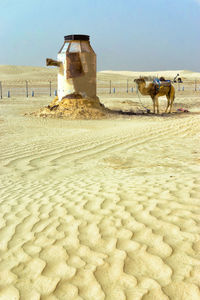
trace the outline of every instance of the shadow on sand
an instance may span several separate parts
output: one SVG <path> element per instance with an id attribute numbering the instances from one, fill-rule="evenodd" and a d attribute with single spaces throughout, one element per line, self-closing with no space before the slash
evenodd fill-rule
<path id="1" fill-rule="evenodd" d="M 138 111 L 138 112 L 130 110 L 131 111 L 114 110 L 110 110 L 109 108 L 109 113 L 113 114 L 114 115 L 122 115 L 133 116 L 131 115 L 138 116 L 155 117 L 163 117 L 165 118 L 179 116 L 185 116 L 189 114 L 190 115 L 196 115 L 200 114 L 200 112 L 196 112 L 182 111 L 177 111 L 170 113 L 164 113 L 156 114 L 152 112 L 148 111 Z"/>

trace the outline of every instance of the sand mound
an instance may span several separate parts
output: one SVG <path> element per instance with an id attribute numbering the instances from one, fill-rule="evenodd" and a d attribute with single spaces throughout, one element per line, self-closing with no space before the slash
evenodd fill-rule
<path id="1" fill-rule="evenodd" d="M 100 119 L 108 117 L 109 113 L 109 110 L 105 108 L 103 104 L 101 104 L 98 98 L 94 99 L 87 98 L 83 98 L 79 95 L 73 95 L 73 98 L 67 96 L 65 97 L 59 102 L 57 96 L 51 103 L 51 104 L 46 107 L 42 108 L 38 111 L 31 113 L 31 115 L 33 115 L 41 117 L 64 118 L 73 119 Z"/>

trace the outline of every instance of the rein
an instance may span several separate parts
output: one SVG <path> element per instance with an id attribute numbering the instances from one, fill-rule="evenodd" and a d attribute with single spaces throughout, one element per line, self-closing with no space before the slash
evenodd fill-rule
<path id="1" fill-rule="evenodd" d="M 150 109 L 149 109 L 145 106 L 143 104 L 141 100 L 141 98 L 139 93 L 138 84 L 137 86 L 137 93 L 141 106 L 148 112 L 146 113 L 150 113 Z"/>

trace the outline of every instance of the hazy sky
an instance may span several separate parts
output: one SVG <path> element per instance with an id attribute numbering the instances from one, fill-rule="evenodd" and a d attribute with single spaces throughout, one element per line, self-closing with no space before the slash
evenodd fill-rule
<path id="1" fill-rule="evenodd" d="M 45 66 L 46 57 L 55 58 L 64 40 L 64 35 L 80 33 L 90 35 L 92 45 L 97 55 L 98 70 L 150 70 L 187 69 L 200 72 L 200 0 L 59 0 L 0 0 L 0 64 Z"/>

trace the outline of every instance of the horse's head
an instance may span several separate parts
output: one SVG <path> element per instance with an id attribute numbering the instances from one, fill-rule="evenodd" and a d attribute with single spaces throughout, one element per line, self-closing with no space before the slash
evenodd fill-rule
<path id="1" fill-rule="evenodd" d="M 135 83 L 136 81 L 136 84 L 140 84 L 145 83 L 145 79 L 142 77 L 139 78 L 134 80 Z"/>

